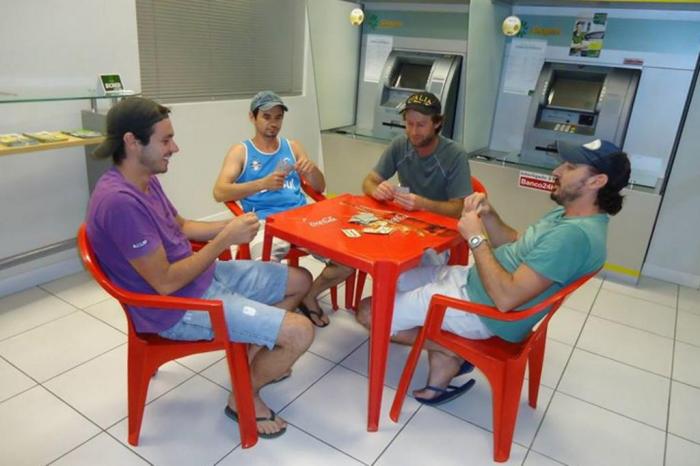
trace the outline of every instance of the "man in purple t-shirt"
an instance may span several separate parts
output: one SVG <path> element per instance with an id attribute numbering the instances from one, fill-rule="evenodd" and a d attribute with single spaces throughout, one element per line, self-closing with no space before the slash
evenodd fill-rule
<path id="1" fill-rule="evenodd" d="M 263 438 L 277 437 L 286 431 L 286 422 L 277 416 L 259 397 L 261 386 L 288 376 L 293 364 L 313 341 L 313 329 L 309 321 L 298 314 L 284 311 L 295 309 L 310 287 L 311 274 L 303 269 L 253 261 L 215 261 L 219 254 L 234 244 L 247 243 L 254 237 L 259 227 L 258 219 L 252 212 L 229 221 L 213 222 L 191 221 L 180 216 L 163 191 L 155 175 L 166 172 L 170 157 L 178 151 L 168 109 L 148 99 L 133 97 L 124 100 L 111 108 L 107 116 L 107 138 L 92 154 L 98 158 L 112 158 L 115 165 L 100 178 L 90 199 L 87 217 L 87 234 L 107 275 L 117 284 L 132 291 L 155 294 L 222 300 L 231 341 L 251 343 L 251 375 L 259 436 Z M 211 339 L 213 335 L 208 313 L 200 311 L 160 311 L 156 309 L 132 307 L 130 313 L 137 332 L 157 333 L 163 337 L 178 340 L 196 340 Z M 237 421 L 235 399 L 231 396 L 225 410 L 228 416 Z M 188 240 L 208 241 L 207 245 L 195 254 Z"/>

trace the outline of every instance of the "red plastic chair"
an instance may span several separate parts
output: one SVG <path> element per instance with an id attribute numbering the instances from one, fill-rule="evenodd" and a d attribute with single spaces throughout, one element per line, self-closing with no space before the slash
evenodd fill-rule
<path id="1" fill-rule="evenodd" d="M 501 312 L 496 308 L 435 294 L 431 299 L 424 327 L 420 331 L 406 362 L 389 415 L 393 421 L 398 422 L 404 399 L 426 338 L 454 352 L 481 370 L 489 381 L 492 388 L 494 443 L 494 461 L 501 462 L 508 461 L 517 416 L 526 364 L 529 368 L 529 406 L 536 408 L 545 349 L 547 328 L 551 318 L 567 297 L 598 272 L 594 272 L 578 279 L 536 306 L 517 312 Z M 551 306 L 550 311 L 526 339 L 518 343 L 510 343 L 498 337 L 481 340 L 470 340 L 440 329 L 447 308 L 465 311 L 502 321 L 515 321 L 527 318 Z"/>
<path id="2" fill-rule="evenodd" d="M 296 267 L 299 265 L 299 258 L 308 255 L 308 253 L 292 245 L 285 259 L 288 265 Z M 352 298 L 355 285 L 355 274 L 353 273 L 346 281 L 346 286 L 345 307 L 350 310 L 353 306 Z M 314 190 L 313 188 L 304 178 L 300 177 L 301 182 L 301 186 L 305 193 L 315 201 L 318 202 L 327 198 L 324 195 Z M 251 259 L 250 247 L 248 243 L 238 245 L 238 250 L 236 255 L 236 259 Z M 245 214 L 240 205 L 235 201 L 228 201 L 224 203 L 235 216 L 239 216 Z M 333 311 L 338 309 L 337 294 L 337 287 L 333 286 L 330 290 Z"/>
<path id="3" fill-rule="evenodd" d="M 352 308 L 356 310 L 359 305 L 361 299 L 366 278 L 366 272 L 358 271 L 357 276 L 357 283 Z M 453 253 L 450 258 L 449 265 L 468 265 L 468 253 L 462 257 L 462 256 Z M 473 192 L 481 193 L 488 195 L 485 187 L 476 177 L 472 176 L 471 179 L 472 188 Z"/>
<path id="4" fill-rule="evenodd" d="M 242 447 L 249 448 L 256 444 L 258 438 L 248 361 L 246 344 L 229 342 L 222 301 L 143 294 L 127 291 L 113 284 L 103 271 L 89 241 L 84 223 L 78 230 L 78 248 L 80 256 L 86 268 L 102 288 L 119 301 L 123 308 L 128 322 L 128 442 L 134 446 L 138 445 L 140 431 L 150 379 L 154 376 L 159 367 L 167 362 L 189 355 L 224 349 L 228 365 L 239 418 L 239 425 Z M 127 305 L 165 309 L 157 312 L 168 312 L 168 310 L 201 310 L 209 313 L 215 335 L 213 340 L 189 342 L 169 340 L 154 334 L 137 333 L 131 320 Z M 192 249 L 202 248 L 200 243 Z"/>

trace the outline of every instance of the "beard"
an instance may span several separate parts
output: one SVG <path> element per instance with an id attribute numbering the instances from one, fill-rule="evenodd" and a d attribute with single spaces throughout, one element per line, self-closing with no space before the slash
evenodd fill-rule
<path id="1" fill-rule="evenodd" d="M 550 194 L 550 199 L 559 205 L 563 206 L 568 203 L 572 202 L 579 198 L 582 194 L 581 189 L 585 181 L 581 181 L 575 186 L 571 187 L 568 189 L 562 189 L 561 185 L 557 181 L 555 184 L 555 189 Z"/>
<path id="2" fill-rule="evenodd" d="M 431 145 L 437 137 L 437 134 L 433 134 L 422 138 L 423 139 L 416 140 L 414 141 L 413 139 L 409 138 L 410 141 L 413 146 L 419 148 L 427 147 Z"/>
<path id="3" fill-rule="evenodd" d="M 142 154 L 139 158 L 140 164 L 148 169 L 151 174 L 159 174 L 166 173 L 168 169 L 169 160 L 166 158 L 154 158 L 145 156 Z"/>

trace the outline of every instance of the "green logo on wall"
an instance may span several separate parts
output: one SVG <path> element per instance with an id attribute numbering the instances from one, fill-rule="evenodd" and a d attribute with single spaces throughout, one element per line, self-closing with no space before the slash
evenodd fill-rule
<path id="1" fill-rule="evenodd" d="M 376 30 L 377 26 L 378 26 L 379 20 L 378 16 L 376 14 L 370 13 L 367 17 L 367 21 L 366 23 L 371 30 Z"/>
<path id="2" fill-rule="evenodd" d="M 521 38 L 525 36 L 527 34 L 528 30 L 528 25 L 527 21 L 522 21 L 520 30 L 516 35 L 516 37 Z"/>

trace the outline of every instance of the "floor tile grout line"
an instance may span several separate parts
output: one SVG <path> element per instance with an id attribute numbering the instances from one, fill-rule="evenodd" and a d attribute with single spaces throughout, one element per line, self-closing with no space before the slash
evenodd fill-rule
<path id="1" fill-rule="evenodd" d="M 700 390 L 700 385 L 695 385 L 678 379 L 672 378 L 671 379 L 672 381 L 678 384 L 684 385 L 695 389 Z"/>
<path id="2" fill-rule="evenodd" d="M 72 315 L 83 310 L 74 307 L 74 310 L 68 313 L 49 320 L 41 323 L 29 328 L 23 330 L 17 333 L 1 338 L 0 339 L 0 344 L 5 342 L 11 339 L 19 336 L 39 328 L 47 324 L 55 322 L 61 319 Z"/>
<path id="3" fill-rule="evenodd" d="M 23 375 L 30 379 L 35 384 L 21 391 L 10 396 L 3 400 L 0 400 L 0 405 L 5 402 L 37 386 L 37 385 L 41 385 L 41 382 L 34 377 L 27 373 L 9 360 L 5 356 L 0 355 L 0 360 L 2 360 L 19 372 Z"/>
<path id="4" fill-rule="evenodd" d="M 667 436 L 673 436 L 679 438 L 695 445 L 696 445 L 700 446 L 700 441 L 692 439 L 689 438 L 679 434 L 671 432 L 667 432 Z"/>
<path id="5" fill-rule="evenodd" d="M 85 309 L 71 302 L 56 292 L 44 287 L 45 284 L 40 284 L 35 286 L 50 295 L 78 309 L 82 310 Z M 113 297 L 105 292 L 106 296 L 105 298 L 95 302 L 87 305 L 89 307 L 103 302 Z M 90 277 L 89 283 L 99 286 L 94 280 L 91 275 Z M 102 290 L 101 288 L 98 289 Z"/>
<path id="6" fill-rule="evenodd" d="M 435 409 L 454 418 L 459 420 L 490 434 L 492 437 L 493 433 L 493 428 L 489 429 L 471 420 L 463 418 L 453 412 L 447 410 L 446 405 L 442 406 L 425 407 L 427 409 Z M 512 443 L 521 447 L 526 450 L 528 449 L 528 446 L 513 439 Z"/>
<path id="7" fill-rule="evenodd" d="M 569 466 L 569 464 L 555 458 L 547 454 L 541 452 L 532 448 L 529 450 L 532 451 L 538 454 L 539 455 L 543 456 L 548 459 L 563 466 Z M 524 465 L 525 461 L 526 458 L 524 458 L 522 465 Z"/>
<path id="8" fill-rule="evenodd" d="M 126 334 L 119 329 L 100 319 L 83 309 L 67 301 L 61 297 L 53 294 L 45 290 L 39 286 L 35 288 L 40 288 L 48 294 L 52 296 L 73 308 L 74 310 L 68 313 L 49 320 L 11 335 L 1 338 L 0 339 L 0 343 L 2 343 L 13 338 L 24 334 L 43 326 L 57 321 L 72 315 L 78 312 L 81 312 L 118 331 L 123 334 Z M 108 298 L 93 304 L 87 307 L 106 301 Z"/>
<path id="9" fill-rule="evenodd" d="M 145 461 L 149 465 L 153 466 L 154 464 L 145 457 L 137 452 L 136 447 L 132 447 L 128 442 L 126 443 L 118 438 L 107 430 L 105 430 L 105 433 L 129 451 Z M 110 427 L 111 428 L 114 426 Z"/>
<path id="10" fill-rule="evenodd" d="M 108 322 L 104 320 L 103 320 L 84 309 L 81 309 L 82 312 L 96 320 L 101 323 L 106 325 L 124 335 L 128 335 L 128 333 L 115 326 Z M 126 316 L 122 316 L 124 317 L 124 321 L 128 326 L 128 321 L 126 320 Z M 122 312 L 124 312 L 123 309 Z"/>
<path id="11" fill-rule="evenodd" d="M 605 282 L 604 279 L 594 296 L 589 307 L 589 311 L 581 326 L 577 337 L 574 343 L 554 388 L 552 395 L 549 399 L 542 416 L 538 424 L 527 448 L 523 462 L 524 463 L 529 455 L 529 453 L 533 448 L 536 439 L 546 418 L 546 416 L 557 392 L 560 384 L 580 339 L 587 322 L 591 316 L 591 313 L 596 301 L 600 295 L 600 293 L 604 286 Z"/>
<path id="12" fill-rule="evenodd" d="M 92 440 L 96 438 L 105 431 L 100 430 L 100 431 L 86 439 L 67 451 L 66 451 L 53 459 L 47 462 L 47 466 L 49 466 L 53 464 L 57 461 L 90 442 Z"/>
<path id="13" fill-rule="evenodd" d="M 653 375 L 667 379 L 671 379 L 671 376 L 658 373 L 642 367 L 632 364 L 628 362 L 619 360 L 612 357 L 589 349 L 582 347 L 574 347 L 574 349 L 590 354 L 624 365 L 628 367 L 636 369 L 652 375 Z"/>
<path id="14" fill-rule="evenodd" d="M 340 366 L 340 362 L 334 362 L 324 358 L 323 359 L 332 363 L 333 364 L 328 370 L 323 373 L 310 385 L 303 390 L 295 397 L 281 407 L 278 411 L 282 416 L 284 410 L 290 406 L 293 402 L 297 400 L 332 371 L 336 368 Z M 364 462 L 322 439 L 291 422 L 287 421 L 289 425 L 293 426 L 299 430 L 312 437 L 331 448 L 345 455 L 362 464 L 366 465 L 368 464 Z M 223 386 L 214 380 L 201 373 L 195 373 L 205 379 L 229 392 L 232 392 L 227 387 Z M 236 447 L 215 463 L 218 463 L 235 450 L 238 447 Z"/>
<path id="15" fill-rule="evenodd" d="M 580 397 L 563 391 L 557 390 L 557 392 L 564 396 L 583 402 L 587 404 L 627 419 L 636 423 L 640 424 L 658 431 L 662 433 L 666 433 L 663 427 L 658 427 L 630 416 L 626 414 L 618 412 L 613 409 L 590 401 Z"/>
<path id="16" fill-rule="evenodd" d="M 333 365 L 310 385 L 286 404 L 279 410 L 280 414 L 291 405 L 294 401 L 298 400 L 301 396 L 310 390 L 313 386 L 317 384 L 331 372 L 341 365 L 339 361 Z M 296 428 L 326 445 L 359 462 L 364 465 L 368 464 L 356 458 L 348 453 L 318 437 L 312 433 L 307 431 L 299 426 L 288 421 L 288 423 L 292 425 Z"/>
<path id="17" fill-rule="evenodd" d="M 674 333 L 671 356 L 671 363 L 669 385 L 667 404 L 667 411 L 664 441 L 663 456 L 663 465 L 665 466 L 668 450 L 668 438 L 670 423 L 673 386 L 673 379 L 675 356 L 676 341 L 679 313 L 679 299 L 680 291 L 677 286 L 676 303 L 676 316 L 673 329 Z"/>
<path id="18" fill-rule="evenodd" d="M 424 407 L 420 404 L 417 409 L 413 413 L 399 429 L 393 437 L 381 451 L 374 460 L 371 464 L 371 466 L 375 466 L 376 464 L 387 451 L 412 420 L 413 420 L 418 413 Z"/>
<path id="19" fill-rule="evenodd" d="M 668 307 L 673 307 L 658 301 L 641 297 L 628 293 L 613 290 L 609 288 L 605 288 L 607 291 L 626 296 L 631 297 L 653 303 L 658 304 L 665 305 Z M 676 301 L 678 300 L 678 296 L 679 292 L 678 285 L 671 284 L 676 287 Z M 635 286 L 635 289 L 641 291 L 645 291 L 639 288 Z M 608 280 L 611 282 L 618 283 L 613 280 Z M 672 284 L 669 282 L 665 282 L 663 283 Z M 601 286 L 601 290 L 604 286 L 603 282 L 603 286 Z M 603 281 L 609 281 L 606 279 Z"/>
<path id="20" fill-rule="evenodd" d="M 635 326 L 627 323 L 605 317 L 595 314 L 590 314 L 590 317 L 594 317 L 602 320 L 620 325 L 629 328 L 636 330 L 655 336 L 668 340 L 672 340 L 673 338 L 654 332 L 641 328 Z"/>
<path id="21" fill-rule="evenodd" d="M 675 310 L 677 309 L 677 303 L 671 304 L 663 303 L 661 302 L 643 298 L 632 294 L 623 293 L 617 292 L 606 287 L 605 291 L 612 293 L 618 296 L 624 296 L 624 297 L 639 301 L 643 301 L 646 303 L 651 303 Z M 676 291 L 676 300 L 677 302 L 678 291 Z"/>
<path id="22" fill-rule="evenodd" d="M 40 382 L 39 383 L 43 385 L 73 370 L 83 366 L 88 363 L 93 361 L 98 358 L 103 356 L 110 352 L 115 350 L 123 346 L 127 345 L 127 341 L 116 345 L 103 351 L 100 353 L 76 365 L 66 369 L 52 376 L 47 379 Z"/>

